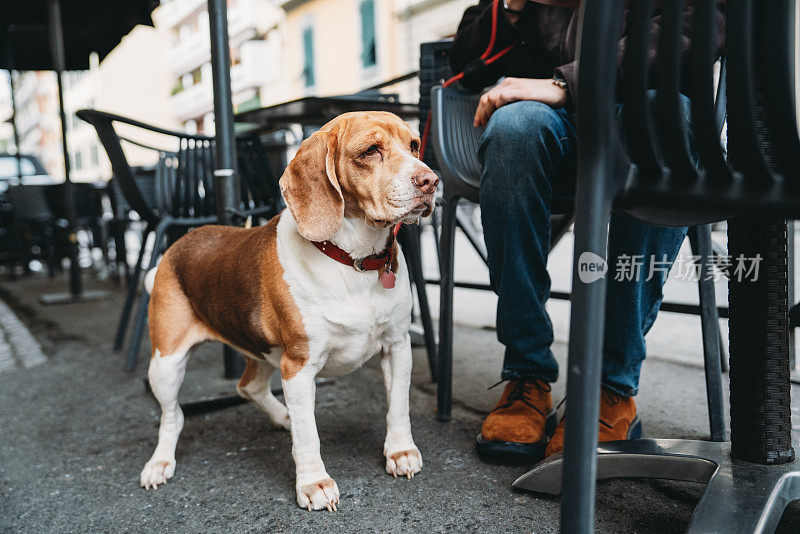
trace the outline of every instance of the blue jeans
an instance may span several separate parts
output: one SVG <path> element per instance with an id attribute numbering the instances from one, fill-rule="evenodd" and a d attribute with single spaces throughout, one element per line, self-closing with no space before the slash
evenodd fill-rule
<path id="1" fill-rule="evenodd" d="M 574 117 L 563 109 L 557 110 L 539 102 L 523 101 L 501 107 L 492 116 L 480 144 L 479 157 L 483 165 L 480 195 L 481 214 L 487 250 L 491 284 L 498 296 L 496 324 L 498 339 L 506 347 L 502 379 L 538 378 L 552 383 L 558 379 L 558 366 L 550 347 L 553 341 L 553 329 L 545 307 L 550 292 L 550 278 L 545 265 L 549 253 L 551 201 L 554 190 L 568 190 L 575 178 L 576 136 Z M 603 386 L 624 396 L 636 396 L 642 363 L 646 353 L 644 337 L 654 322 L 662 299 L 662 287 L 686 234 L 686 228 L 668 228 L 649 225 L 621 213 L 612 213 L 609 233 L 606 313 L 602 376 Z M 631 281 L 614 279 L 618 258 L 624 255 L 644 258 L 641 273 Z M 666 269 L 654 269 L 649 281 L 651 257 Z"/>

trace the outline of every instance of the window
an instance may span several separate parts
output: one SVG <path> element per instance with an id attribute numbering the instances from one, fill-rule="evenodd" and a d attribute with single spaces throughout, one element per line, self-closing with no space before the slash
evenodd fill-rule
<path id="1" fill-rule="evenodd" d="M 302 75 L 304 79 L 304 87 L 311 87 L 315 85 L 313 35 L 313 27 L 309 26 L 302 31 L 303 55 L 304 59 Z"/>
<path id="2" fill-rule="evenodd" d="M 201 67 L 197 68 L 191 72 L 192 78 L 192 84 L 194 85 L 199 84 L 202 80 L 202 72 Z"/>
<path id="3" fill-rule="evenodd" d="M 83 168 L 82 161 L 82 154 L 79 150 L 74 153 L 74 166 L 76 170 L 79 170 Z"/>
<path id="4" fill-rule="evenodd" d="M 240 103 L 236 108 L 236 112 L 238 113 L 261 107 L 260 92 L 258 88 L 256 88 L 252 95 L 248 98 Z"/>
<path id="5" fill-rule="evenodd" d="M 361 0 L 359 7 L 361 26 L 362 49 L 361 56 L 362 68 L 367 69 L 375 66 L 377 62 L 376 37 L 375 26 L 375 11 L 374 0 Z"/>
<path id="6" fill-rule="evenodd" d="M 98 153 L 98 146 L 93 144 L 90 148 L 90 161 L 92 166 L 97 166 L 99 162 Z"/>

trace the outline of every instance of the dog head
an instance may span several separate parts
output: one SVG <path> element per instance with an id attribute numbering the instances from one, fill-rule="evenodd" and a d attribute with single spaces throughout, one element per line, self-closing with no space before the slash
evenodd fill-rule
<path id="1" fill-rule="evenodd" d="M 419 158 L 420 140 L 402 120 L 394 114 L 383 112 L 354 112 L 340 115 L 304 141 L 280 180 L 281 191 L 301 234 L 309 240 L 322 241 L 331 238 L 341 226 L 343 218 L 363 218 L 367 223 L 377 227 L 387 227 L 402 221 L 411 222 L 432 212 L 438 178 Z"/>

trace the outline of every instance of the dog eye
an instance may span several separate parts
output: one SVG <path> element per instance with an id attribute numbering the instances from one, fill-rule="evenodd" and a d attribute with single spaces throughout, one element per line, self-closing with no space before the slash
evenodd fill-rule
<path id="1" fill-rule="evenodd" d="M 412 153 L 415 153 L 419 151 L 420 144 L 419 141 L 415 140 L 412 140 L 410 146 Z"/>
<path id="2" fill-rule="evenodd" d="M 372 145 L 359 155 L 361 156 L 359 157 L 368 157 L 379 153 L 380 147 L 378 144 L 373 144 L 375 145 Z"/>

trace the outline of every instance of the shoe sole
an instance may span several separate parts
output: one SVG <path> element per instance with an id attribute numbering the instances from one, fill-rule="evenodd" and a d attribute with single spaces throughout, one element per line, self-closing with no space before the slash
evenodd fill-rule
<path id="1" fill-rule="evenodd" d="M 630 440 L 641 439 L 643 433 L 643 429 L 641 421 L 637 414 L 631 424 L 626 435 L 626 440 Z"/>
<path id="2" fill-rule="evenodd" d="M 555 409 L 548 414 L 545 423 L 545 437 L 537 443 L 525 443 L 487 440 L 479 433 L 476 439 L 476 449 L 479 456 L 484 462 L 505 465 L 533 464 L 543 459 L 550 437 L 554 432 L 557 425 L 557 415 Z"/>

